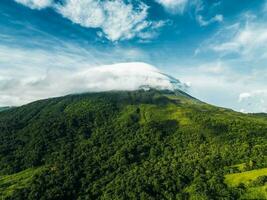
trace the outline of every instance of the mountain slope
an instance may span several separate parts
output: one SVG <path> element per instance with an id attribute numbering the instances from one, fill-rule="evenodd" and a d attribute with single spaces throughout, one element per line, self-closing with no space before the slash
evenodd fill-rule
<path id="1" fill-rule="evenodd" d="M 245 171 L 267 167 L 266 147 L 267 135 L 267 121 L 265 117 L 241 114 L 227 109 L 214 107 L 199 101 L 181 92 L 158 91 L 154 90 L 144 91 L 140 90 L 129 92 L 109 92 L 75 95 L 39 101 L 0 113 L 0 175 L 9 176 L 21 173 L 25 170 L 42 167 L 33 177 L 27 181 L 23 188 L 14 186 L 12 191 L 3 197 L 10 199 L 83 199 L 228 199 L 235 199 L 244 193 L 244 188 L 227 186 L 224 179 L 225 174 L 240 171 L 233 166 L 243 163 Z M 0 192 L 2 186 L 0 177 Z"/>
<path id="2" fill-rule="evenodd" d="M 0 112 L 5 110 L 9 109 L 9 107 L 0 107 Z"/>

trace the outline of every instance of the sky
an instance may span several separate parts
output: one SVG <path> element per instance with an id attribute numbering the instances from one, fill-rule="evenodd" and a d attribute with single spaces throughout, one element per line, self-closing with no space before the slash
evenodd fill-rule
<path id="1" fill-rule="evenodd" d="M 214 105 L 229 108 L 243 112 L 267 112 L 267 1 L 262 0 L 93 0 L 0 0 L 0 106 L 16 106 L 28 103 L 35 100 L 79 92 L 108 90 L 115 89 L 134 89 L 141 84 L 156 84 L 169 87 L 165 79 L 167 74 L 179 80 L 189 94 L 201 100 Z"/>

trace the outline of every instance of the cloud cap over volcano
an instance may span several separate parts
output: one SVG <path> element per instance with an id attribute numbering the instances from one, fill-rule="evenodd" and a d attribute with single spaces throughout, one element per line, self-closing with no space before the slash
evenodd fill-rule
<path id="1" fill-rule="evenodd" d="M 178 80 L 162 73 L 158 69 L 151 65 L 144 63 L 134 62 L 132 63 L 121 63 L 93 68 L 83 71 L 77 74 L 76 78 L 80 80 L 85 80 L 85 87 L 90 90 L 93 91 L 121 90 L 135 90 L 141 88 L 139 87 L 147 86 L 158 89 L 166 89 L 171 90 L 180 89 L 184 90 L 184 85 Z"/>
<path id="2" fill-rule="evenodd" d="M 95 92 L 115 90 L 136 90 L 145 87 L 166 90 L 177 90 L 175 89 L 185 90 L 187 86 L 176 79 L 160 72 L 156 67 L 145 63 L 133 62 L 135 63 L 122 63 L 86 68 L 78 68 L 74 70 L 69 70 L 65 69 L 49 71 L 44 75 L 37 75 L 33 78 L 27 76 L 28 72 L 26 70 L 17 80 L 7 81 L 10 79 L 0 79 L 1 85 L 5 85 L 5 87 L 1 88 L 0 95 L 0 106 L 11 105 L 21 105 L 39 99 L 83 92 Z M 12 81 L 12 86 L 8 83 Z"/>

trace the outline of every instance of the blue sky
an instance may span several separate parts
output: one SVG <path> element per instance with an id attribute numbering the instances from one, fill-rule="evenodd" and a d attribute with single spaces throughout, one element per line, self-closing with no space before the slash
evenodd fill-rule
<path id="1" fill-rule="evenodd" d="M 83 87 L 96 84 L 92 80 L 108 84 L 104 75 L 80 76 L 88 69 L 94 69 L 93 73 L 100 73 L 98 67 L 114 65 L 123 63 L 133 70 L 147 69 L 146 64 L 153 66 L 162 72 L 173 76 L 190 86 L 187 92 L 199 99 L 218 106 L 228 107 L 238 111 L 251 112 L 267 112 L 267 14 L 267 1 L 263 0 L 199 0 L 88 0 L 1 0 L 0 5 L 0 106 L 24 104 L 37 99 L 81 91 Z M 130 62 L 134 62 L 138 66 L 134 67 Z M 94 86 L 100 88 L 100 85 Z"/>

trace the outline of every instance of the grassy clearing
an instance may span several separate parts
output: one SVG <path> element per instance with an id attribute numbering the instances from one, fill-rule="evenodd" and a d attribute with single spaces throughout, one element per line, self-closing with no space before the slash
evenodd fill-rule
<path id="1" fill-rule="evenodd" d="M 0 176 L 0 196 L 3 200 L 4 199 L 9 196 L 10 196 L 18 189 L 28 188 L 27 187 L 29 183 L 30 183 L 34 175 L 38 174 L 39 173 L 45 168 L 42 167 L 38 167 L 40 168 L 33 168 L 25 170 L 15 174 Z"/>
<path id="2" fill-rule="evenodd" d="M 244 199 L 267 199 L 267 184 L 266 184 L 262 186 L 256 186 L 254 187 L 250 185 L 251 183 L 259 177 L 262 176 L 266 176 L 267 174 L 267 168 L 262 168 L 264 169 L 260 169 L 248 171 L 240 173 L 235 173 L 226 175 L 225 177 L 225 181 L 228 185 L 232 187 L 236 187 L 240 185 L 240 184 L 244 184 L 246 186 L 246 190 L 244 194 L 243 194 L 241 198 Z"/>
<path id="3" fill-rule="evenodd" d="M 241 198 L 244 199 L 267 199 L 267 185 L 263 185 L 265 186 L 256 187 L 252 187 L 248 188 L 246 192 L 243 194 Z"/>
<path id="4" fill-rule="evenodd" d="M 170 120 L 174 120 L 178 121 L 180 125 L 185 126 L 190 125 L 192 122 L 185 116 L 184 112 L 185 111 L 180 108 L 174 105 L 169 105 L 165 107 L 160 108 L 153 105 L 142 105 L 140 106 L 141 110 L 141 123 L 144 124 L 150 121 L 159 121 Z"/>
<path id="5" fill-rule="evenodd" d="M 241 183 L 246 184 L 244 185 L 249 185 L 252 181 L 256 179 L 260 176 L 262 176 L 267 175 L 267 168 L 262 168 L 264 169 L 260 169 L 248 171 L 240 173 L 235 173 L 226 175 L 225 178 L 225 182 L 230 186 L 235 187 L 239 185 Z"/>

